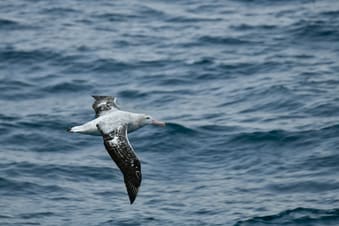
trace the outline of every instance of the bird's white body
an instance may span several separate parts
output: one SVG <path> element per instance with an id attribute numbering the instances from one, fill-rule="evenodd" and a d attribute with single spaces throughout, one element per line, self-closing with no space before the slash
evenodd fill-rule
<path id="1" fill-rule="evenodd" d="M 119 110 L 114 110 L 116 111 L 111 111 L 95 119 L 81 125 L 77 126 L 71 128 L 70 132 L 86 134 L 91 135 L 102 136 L 97 127 L 99 124 L 103 131 L 111 131 L 118 127 L 122 125 L 127 125 L 128 131 L 129 133 L 134 131 L 143 126 L 147 124 L 143 123 L 144 114 L 133 113 Z"/>

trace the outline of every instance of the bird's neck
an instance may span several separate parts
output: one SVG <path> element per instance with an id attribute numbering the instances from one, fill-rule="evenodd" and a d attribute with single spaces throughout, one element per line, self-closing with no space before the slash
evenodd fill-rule
<path id="1" fill-rule="evenodd" d="M 143 121 L 144 120 L 142 120 L 144 116 L 141 114 L 135 114 L 135 113 L 130 116 L 131 118 L 130 123 L 128 123 L 128 132 L 132 132 L 144 126 Z"/>

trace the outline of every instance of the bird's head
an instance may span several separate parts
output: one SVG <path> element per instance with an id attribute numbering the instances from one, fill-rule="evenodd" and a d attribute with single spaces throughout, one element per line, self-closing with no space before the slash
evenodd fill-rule
<path id="1" fill-rule="evenodd" d="M 159 121 L 153 118 L 151 117 L 153 116 L 147 115 L 143 115 L 143 124 L 145 125 L 149 125 L 162 126 L 162 127 L 166 125 L 165 122 Z"/>

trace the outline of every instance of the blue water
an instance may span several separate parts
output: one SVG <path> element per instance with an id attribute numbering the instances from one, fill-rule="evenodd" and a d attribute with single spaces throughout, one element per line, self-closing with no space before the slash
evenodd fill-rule
<path id="1" fill-rule="evenodd" d="M 248 225 L 339 225 L 339 1 L 333 0 L 250 0 L 200 1 L 110 0 L 90 1 L 13 0 L 0 2 L 0 225 L 225 225 L 243 226 Z M 121 174 L 105 150 L 101 138 L 67 133 L 66 128 L 91 120 L 95 116 L 91 107 L 93 94 L 117 96 L 121 109 L 147 113 L 169 124 L 164 128 L 146 127 L 128 136 L 142 162 L 143 180 L 139 194 L 134 204 L 130 206 Z"/>

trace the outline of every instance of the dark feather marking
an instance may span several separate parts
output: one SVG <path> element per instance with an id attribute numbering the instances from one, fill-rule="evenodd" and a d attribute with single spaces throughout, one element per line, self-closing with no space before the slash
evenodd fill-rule
<path id="1" fill-rule="evenodd" d="M 112 159 L 120 169 L 124 176 L 124 180 L 127 190 L 131 205 L 133 203 L 137 195 L 141 182 L 142 178 L 140 161 L 139 161 L 134 152 L 133 149 L 128 140 L 127 133 L 127 126 L 122 126 L 114 130 L 107 134 L 102 131 L 98 125 L 97 126 L 103 137 L 105 147 Z"/>
<path id="2" fill-rule="evenodd" d="M 119 108 L 116 103 L 116 98 L 111 96 L 94 96 L 92 97 L 96 100 L 95 101 L 92 106 L 96 114 L 96 117 L 98 117 L 104 113 L 113 109 L 119 109 Z"/>

